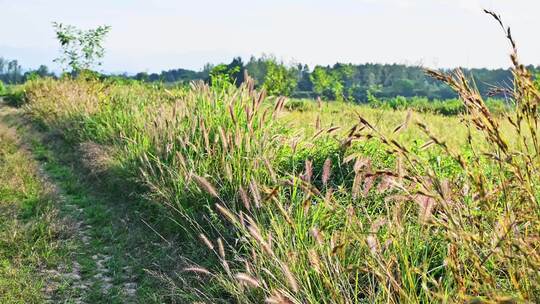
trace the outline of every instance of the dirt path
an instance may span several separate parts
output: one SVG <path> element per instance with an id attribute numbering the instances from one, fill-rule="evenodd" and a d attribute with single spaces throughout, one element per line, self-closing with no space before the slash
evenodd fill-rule
<path id="1" fill-rule="evenodd" d="M 123 302 L 129 302 L 135 296 L 137 283 L 130 281 L 131 275 L 128 267 L 124 269 L 125 281 L 122 286 L 115 286 L 108 264 L 112 261 L 112 256 L 102 252 L 108 247 L 93 247 L 94 239 L 99 236 L 94 233 L 85 216 L 83 208 L 68 195 L 66 195 L 62 186 L 58 185 L 56 179 L 50 176 L 44 163 L 39 162 L 37 167 L 39 176 L 44 188 L 49 190 L 56 200 L 55 206 L 69 228 L 71 237 L 65 244 L 70 247 L 71 251 L 65 264 L 60 265 L 54 269 L 43 269 L 41 274 L 45 276 L 44 296 L 46 302 L 55 303 L 62 301 L 76 303 L 89 303 L 85 299 L 89 296 L 92 287 L 99 289 L 103 299 L 107 299 L 113 287 L 119 288 L 124 296 Z M 37 135 L 21 129 L 23 121 L 20 110 L 1 104 L 0 109 L 0 128 L 7 132 L 13 133 L 20 142 L 20 149 L 24 150 L 25 154 L 36 155 L 27 139 L 35 140 L 39 139 Z M 83 272 L 79 260 L 87 258 L 89 254 L 94 265 L 94 271 L 88 272 Z M 21 131 L 26 132 L 25 136 L 20 136 Z"/>
<path id="2" fill-rule="evenodd" d="M 56 202 L 55 207 L 69 230 L 71 237 L 63 243 L 68 253 L 64 262 L 53 269 L 42 269 L 41 274 L 45 277 L 44 296 L 48 303 L 161 303 L 170 301 L 167 296 L 169 292 L 160 279 L 150 273 L 158 274 L 170 272 L 177 268 L 180 247 L 174 239 L 162 240 L 163 235 L 156 235 L 149 226 L 162 220 L 146 206 L 134 198 L 128 203 L 129 196 L 119 184 L 100 181 L 97 177 L 88 177 L 93 168 L 84 168 L 85 163 L 97 164 L 101 162 L 95 159 L 85 160 L 85 157 L 97 157 L 93 153 L 106 159 L 106 150 L 92 143 L 71 148 L 48 132 L 37 131 L 25 118 L 22 110 L 10 107 L 0 102 L 0 128 L 15 132 L 21 140 L 20 148 L 37 160 L 39 173 L 45 186 L 53 190 Z"/>

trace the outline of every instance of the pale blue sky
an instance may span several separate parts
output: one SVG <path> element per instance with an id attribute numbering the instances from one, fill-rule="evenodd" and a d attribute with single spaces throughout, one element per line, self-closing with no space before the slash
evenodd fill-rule
<path id="1" fill-rule="evenodd" d="M 368 62 L 421 64 L 432 67 L 503 67 L 508 65 L 508 48 L 499 28 L 481 12 L 481 8 L 493 9 L 499 12 L 512 27 L 519 45 L 522 58 L 525 63 L 540 65 L 540 41 L 538 37 L 540 0 L 289 0 L 201 0 L 195 1 L 169 0 L 0 0 L 0 56 L 17 59 L 26 67 L 34 67 L 42 63 L 53 66 L 52 60 L 59 53 L 51 25 L 54 20 L 85 28 L 103 24 L 112 25 L 112 31 L 106 43 L 107 53 L 103 69 L 110 72 L 156 71 L 180 67 L 199 69 L 207 62 L 217 63 L 230 61 L 233 56 L 239 55 L 247 59 L 251 55 L 272 54 L 288 63 L 329 64 L 340 62 L 364 63 Z"/>

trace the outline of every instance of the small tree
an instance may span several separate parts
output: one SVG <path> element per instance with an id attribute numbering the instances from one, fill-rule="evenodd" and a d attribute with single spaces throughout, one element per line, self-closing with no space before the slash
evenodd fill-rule
<path id="1" fill-rule="evenodd" d="M 78 73 L 84 70 L 90 70 L 96 66 L 102 65 L 101 60 L 104 56 L 105 50 L 103 46 L 103 42 L 106 36 L 110 32 L 111 26 L 100 26 L 95 29 L 85 30 L 78 29 L 75 26 L 54 22 L 53 26 L 55 30 L 57 38 L 61 46 L 62 56 L 54 60 L 63 65 L 65 70 L 71 70 L 72 73 Z"/>
<path id="2" fill-rule="evenodd" d="M 310 76 L 310 78 L 313 84 L 313 91 L 320 96 L 326 99 L 332 99 L 340 101 L 344 100 L 343 99 L 343 91 L 344 87 L 339 78 L 339 76 L 334 73 L 328 72 L 326 68 L 320 66 L 316 66 L 314 70 Z"/>
<path id="3" fill-rule="evenodd" d="M 235 84 L 236 78 L 235 80 L 234 75 L 237 75 L 241 68 L 237 66 L 230 68 L 225 64 L 219 64 L 211 69 L 209 73 L 210 85 L 217 88 L 224 89 L 228 88 Z"/>

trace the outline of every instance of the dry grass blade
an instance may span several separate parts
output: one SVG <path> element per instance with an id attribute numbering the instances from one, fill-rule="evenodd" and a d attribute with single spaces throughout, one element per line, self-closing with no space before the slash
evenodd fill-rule
<path id="1" fill-rule="evenodd" d="M 246 285 L 256 288 L 260 287 L 260 282 L 251 276 L 245 273 L 238 273 L 233 276 L 237 279 L 237 280 Z"/>
<path id="2" fill-rule="evenodd" d="M 294 303 L 281 292 L 273 292 L 273 295 L 265 299 L 265 303 L 270 304 L 292 304 Z"/>
<path id="3" fill-rule="evenodd" d="M 282 263 L 281 267 L 289 286 L 294 292 L 298 292 L 299 289 L 296 281 L 292 273 L 287 265 Z"/>
<path id="4" fill-rule="evenodd" d="M 242 187 L 240 187 L 239 192 L 240 197 L 243 204 L 246 209 L 246 210 L 250 210 L 251 205 L 250 202 L 250 201 L 246 192 Z"/>
<path id="5" fill-rule="evenodd" d="M 218 238 L 217 242 L 218 244 L 218 251 L 220 256 L 224 261 L 226 256 L 225 254 L 225 250 L 223 242 L 221 238 Z"/>
<path id="6" fill-rule="evenodd" d="M 207 193 L 216 198 L 219 198 L 218 192 L 216 190 L 211 184 L 210 182 L 209 182 L 203 177 L 193 174 L 192 176 L 195 181 L 201 189 L 205 190 Z"/>
<path id="7" fill-rule="evenodd" d="M 333 127 L 328 128 L 327 133 L 328 134 L 330 134 L 342 128 L 338 126 L 335 126 Z"/>
<path id="8" fill-rule="evenodd" d="M 255 204 L 256 207 L 259 208 L 261 207 L 261 195 L 257 184 L 255 180 L 253 179 L 252 178 L 249 185 L 250 191 L 254 200 Z"/>
<path id="9" fill-rule="evenodd" d="M 203 234 L 201 234 L 203 233 L 199 234 L 199 237 L 210 250 L 214 250 L 214 246 L 210 240 Z"/>
<path id="10" fill-rule="evenodd" d="M 303 179 L 306 183 L 310 183 L 312 178 L 313 172 L 313 168 L 312 161 L 310 160 L 306 160 L 305 163 L 305 170 L 303 175 L 302 176 L 302 181 Z"/>
<path id="11" fill-rule="evenodd" d="M 310 229 L 310 232 L 312 236 L 313 236 L 319 245 L 324 245 L 324 239 L 321 232 L 315 227 L 314 227 Z"/>
<path id="12" fill-rule="evenodd" d="M 436 144 L 434 140 L 428 140 L 427 142 L 423 144 L 420 148 L 420 150 L 424 150 L 427 149 L 433 145 Z"/>
<path id="13" fill-rule="evenodd" d="M 216 209 L 232 223 L 234 224 L 238 224 L 240 223 L 237 217 L 229 210 L 223 206 L 219 204 L 216 204 Z"/>
<path id="14" fill-rule="evenodd" d="M 412 115 L 412 111 L 409 109 L 407 112 L 407 114 L 404 122 L 398 126 L 393 130 L 393 133 L 397 133 L 405 129 L 409 125 Z"/>
<path id="15" fill-rule="evenodd" d="M 273 256 L 275 255 L 270 246 L 264 239 L 260 232 L 260 231 L 256 225 L 252 224 L 253 225 L 248 226 L 248 230 L 251 235 L 258 243 L 268 255 Z"/>
<path id="16" fill-rule="evenodd" d="M 431 219 L 434 208 L 436 204 L 436 201 L 432 198 L 428 196 L 419 194 L 414 197 L 415 202 L 418 204 L 419 210 L 419 218 L 421 222 L 425 223 L 429 221 Z"/>
<path id="17" fill-rule="evenodd" d="M 208 275 L 212 275 L 212 273 L 206 269 L 201 267 L 188 267 L 183 269 L 186 272 L 191 272 L 203 274 Z"/>
<path id="18" fill-rule="evenodd" d="M 330 178 L 331 174 L 332 160 L 329 158 L 327 158 L 324 163 L 323 167 L 322 176 L 322 184 L 326 186 Z"/>

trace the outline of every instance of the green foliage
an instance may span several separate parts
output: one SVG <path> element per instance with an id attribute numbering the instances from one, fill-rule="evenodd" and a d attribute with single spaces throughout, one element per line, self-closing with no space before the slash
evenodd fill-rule
<path id="1" fill-rule="evenodd" d="M 25 85 L 12 85 L 14 86 L 10 86 L 5 90 L 3 98 L 9 105 L 17 107 L 21 106 L 25 103 L 26 99 Z"/>
<path id="2" fill-rule="evenodd" d="M 212 68 L 209 74 L 210 80 L 210 84 L 214 87 L 223 89 L 227 89 L 235 84 L 235 80 L 234 76 L 240 71 L 240 67 L 234 67 L 233 69 L 229 69 L 229 65 L 221 64 Z"/>
<path id="3" fill-rule="evenodd" d="M 0 79 L 0 96 L 4 95 L 6 92 L 6 87 L 2 81 Z"/>
<path id="4" fill-rule="evenodd" d="M 7 60 L 1 57 L 0 58 L 0 81 L 10 84 L 15 84 L 20 83 L 24 80 L 24 76 L 22 72 L 22 68 L 19 64 L 17 60 Z"/>
<path id="5" fill-rule="evenodd" d="M 540 89 L 540 73 L 537 73 L 535 76 L 534 80 L 534 84 L 536 88 Z"/>
<path id="6" fill-rule="evenodd" d="M 343 90 L 344 88 L 337 73 L 329 72 L 328 69 L 319 66 L 315 67 L 315 68 L 310 76 L 311 81 L 313 84 L 313 91 L 320 96 L 326 99 L 339 101 L 343 100 Z"/>
<path id="7" fill-rule="evenodd" d="M 368 90 L 368 105 L 374 108 L 379 108 L 397 110 L 405 110 L 409 109 L 421 113 L 429 113 L 447 116 L 464 114 L 466 109 L 463 104 L 459 99 L 439 100 L 430 100 L 424 97 L 416 97 L 408 98 L 401 96 L 385 100 L 381 100 L 377 98 Z M 495 115 L 500 115 L 511 110 L 510 106 L 506 104 L 503 100 L 497 99 L 487 99 L 486 104 L 491 113 Z"/>
<path id="8" fill-rule="evenodd" d="M 232 86 L 240 86 L 244 81 L 245 68 L 241 58 L 236 56 L 230 64 L 220 64 L 216 66 L 206 65 L 205 70 L 208 70 L 208 79 L 211 86 L 223 89 L 227 89 Z M 203 70 L 202 74 L 207 74 Z"/>
<path id="9" fill-rule="evenodd" d="M 47 66 L 41 65 L 38 69 L 34 70 L 30 70 L 23 73 L 23 68 L 19 64 L 17 60 L 7 60 L 1 57 L 0 58 L 0 81 L 9 84 L 19 84 L 37 77 L 54 77 L 54 73 L 50 72 Z"/>
<path id="10" fill-rule="evenodd" d="M 259 87 L 263 86 L 267 72 L 267 61 L 274 59 L 275 58 L 268 56 L 264 55 L 258 58 L 252 56 L 246 65 L 245 68 L 250 77 L 254 80 L 254 84 Z"/>
<path id="11" fill-rule="evenodd" d="M 34 81 L 40 78 L 41 76 L 36 72 L 32 72 L 30 73 L 26 76 L 26 80 L 29 81 Z"/>
<path id="12" fill-rule="evenodd" d="M 83 70 L 89 70 L 101 65 L 101 61 L 105 54 L 105 50 L 103 46 L 104 40 L 112 28 L 109 26 L 100 26 L 95 29 L 85 30 L 78 29 L 75 26 L 54 22 L 53 26 L 55 30 L 56 36 L 62 50 L 62 56 L 54 60 L 63 65 L 65 70 L 69 70 L 73 73 L 77 73 Z"/>
<path id="13" fill-rule="evenodd" d="M 208 79 L 210 70 L 206 70 L 199 72 L 189 70 L 179 68 L 181 69 L 174 69 L 163 71 L 160 73 L 153 73 L 149 74 L 145 72 L 141 72 L 132 77 L 128 77 L 121 75 L 117 76 L 120 78 L 130 79 L 134 79 L 139 81 L 152 82 L 157 82 L 174 83 L 178 82 L 183 83 L 188 83 L 194 81 Z"/>
<path id="14" fill-rule="evenodd" d="M 68 243 L 64 236 L 66 232 L 58 215 L 51 192 L 42 182 L 39 177 L 38 168 L 31 157 L 19 148 L 20 144 L 14 136 L 13 130 L 7 129 L 4 122 L 0 122 L 0 302 L 5 303 L 42 303 L 46 301 L 43 295 L 43 287 L 46 282 L 45 269 L 56 267 L 60 263 L 66 263 L 64 250 Z"/>
<path id="15" fill-rule="evenodd" d="M 314 110 L 315 106 L 313 100 L 299 99 L 291 99 L 285 104 L 285 108 L 290 111 L 294 111 L 305 112 Z"/>
<path id="16" fill-rule="evenodd" d="M 295 76 L 295 71 L 286 67 L 283 63 L 279 63 L 275 60 L 268 60 L 266 63 L 266 75 L 264 79 L 263 88 L 265 88 L 270 95 L 275 95 L 290 96 L 296 87 L 297 83 Z"/>
<path id="17" fill-rule="evenodd" d="M 376 85 L 371 85 L 366 92 L 367 96 L 367 100 L 368 104 L 372 105 L 376 107 L 381 105 L 382 103 L 382 101 L 376 97 L 376 94 L 380 93 L 382 89 L 380 86 Z"/>

